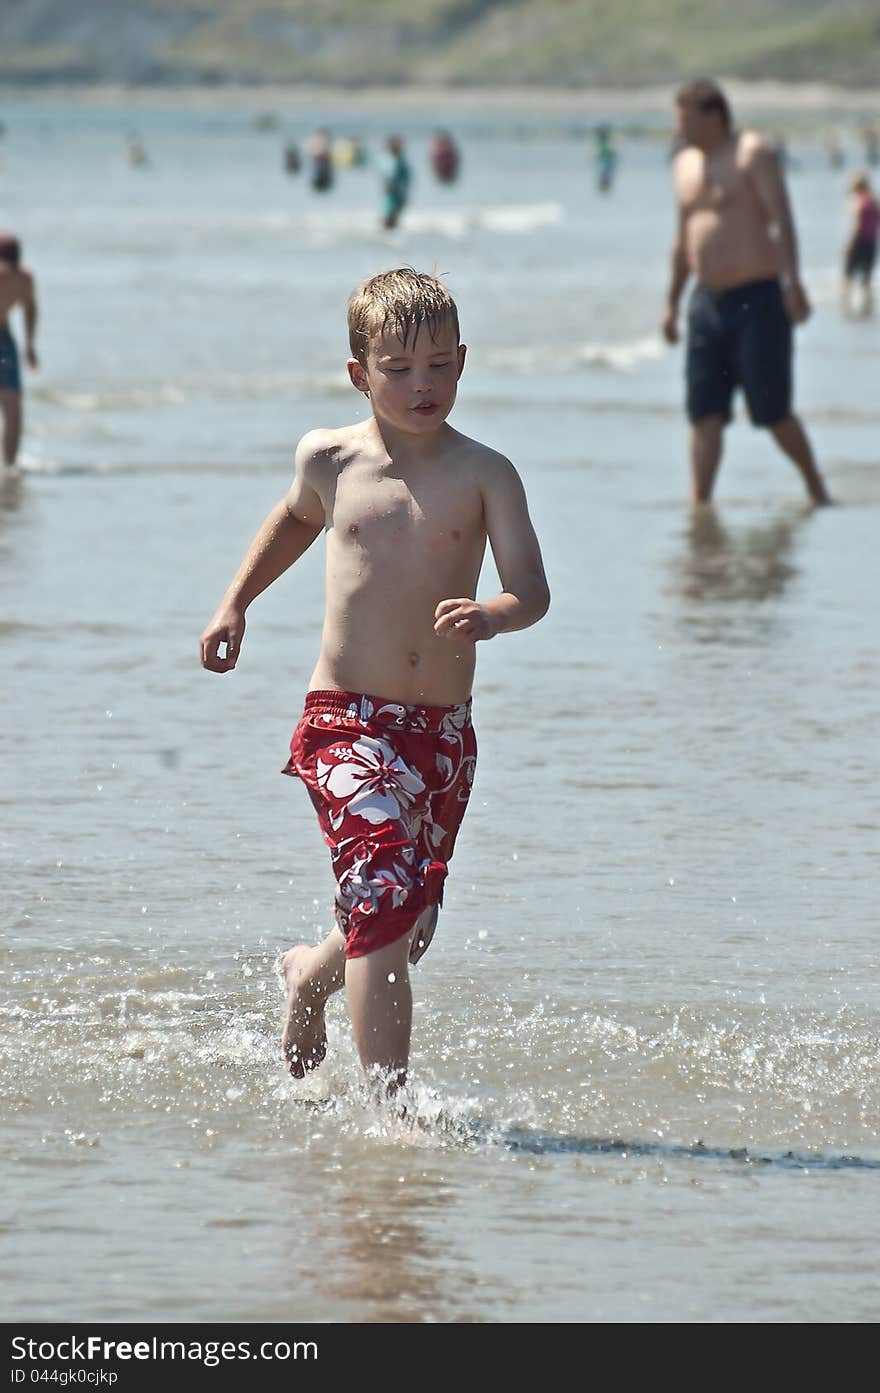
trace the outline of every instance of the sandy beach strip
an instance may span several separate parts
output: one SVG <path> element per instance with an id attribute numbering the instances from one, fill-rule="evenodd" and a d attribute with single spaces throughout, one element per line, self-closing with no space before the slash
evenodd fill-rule
<path id="1" fill-rule="evenodd" d="M 677 83 L 635 89 L 585 88 L 403 86 L 359 89 L 318 85 L 280 86 L 250 86 L 214 84 L 201 86 L 53 85 L 33 86 L 10 84 L 0 88 L 0 102 L 55 103 L 148 108 L 174 106 L 195 109 L 236 109 L 294 113 L 302 111 L 392 112 L 429 111 L 453 115 L 457 112 L 522 113 L 564 116 L 636 116 L 670 111 Z M 824 116 L 851 115 L 878 118 L 880 114 L 880 88 L 856 90 L 815 83 L 748 82 L 719 78 L 739 116 L 769 113 Z"/>

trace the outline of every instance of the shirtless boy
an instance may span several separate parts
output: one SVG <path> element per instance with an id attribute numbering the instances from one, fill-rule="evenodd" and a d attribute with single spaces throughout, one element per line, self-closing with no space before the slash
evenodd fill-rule
<path id="1" fill-rule="evenodd" d="M 32 369 L 37 368 L 38 362 L 34 345 L 37 315 L 34 279 L 30 272 L 20 266 L 20 243 L 10 234 L 0 233 L 0 411 L 3 423 L 3 457 L 5 466 L 15 466 L 22 431 L 22 388 L 18 349 L 9 327 L 8 316 L 16 306 L 20 306 L 24 315 L 26 360 Z"/>
<path id="2" fill-rule="evenodd" d="M 685 85 L 677 95 L 678 133 L 683 145 L 673 163 L 678 223 L 663 332 L 670 344 L 678 341 L 678 304 L 690 275 L 698 281 L 688 305 L 687 408 L 691 426 L 692 499 L 696 502 L 709 502 L 721 458 L 723 429 L 730 419 L 733 391 L 742 386 L 753 425 L 768 428 L 779 446 L 800 471 L 809 497 L 818 505 L 831 502 L 800 420 L 792 411 L 792 327 L 807 320 L 811 309 L 799 276 L 796 234 L 782 170 L 773 147 L 754 132 L 735 133 L 725 95 L 713 82 L 701 81 Z"/>
<path id="3" fill-rule="evenodd" d="M 407 268 L 372 277 L 356 290 L 349 303 L 350 381 L 371 403 L 366 422 L 309 432 L 298 444 L 293 486 L 264 522 L 201 641 L 202 664 L 215 673 L 234 670 L 241 650 L 247 607 L 326 531 L 326 608 L 320 653 L 285 772 L 302 779 L 315 806 L 336 876 L 335 926 L 319 946 L 298 945 L 285 954 L 282 965 L 288 996 L 288 1017 L 281 1046 L 294 1078 L 318 1066 L 326 1053 L 324 1010 L 329 995 L 345 985 L 358 1055 L 373 1086 L 391 1095 L 407 1077 L 412 1007 L 408 970 L 431 942 L 447 869 L 472 782 L 477 753 L 469 709 L 477 642 L 536 623 L 548 609 L 549 592 L 521 481 L 510 461 L 447 425 L 465 360 L 455 305 L 443 283 Z M 488 537 L 501 581 L 502 593 L 480 604 L 474 597 Z"/>

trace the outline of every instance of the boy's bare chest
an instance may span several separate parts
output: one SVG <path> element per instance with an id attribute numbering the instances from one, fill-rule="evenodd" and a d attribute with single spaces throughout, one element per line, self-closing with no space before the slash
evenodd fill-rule
<path id="1" fill-rule="evenodd" d="M 414 542 L 427 547 L 482 540 L 482 505 L 480 493 L 473 485 L 463 485 L 440 480 L 412 483 L 396 477 L 348 477 L 343 476 L 338 480 L 332 513 L 332 527 L 337 540 L 370 549 L 404 547 Z"/>

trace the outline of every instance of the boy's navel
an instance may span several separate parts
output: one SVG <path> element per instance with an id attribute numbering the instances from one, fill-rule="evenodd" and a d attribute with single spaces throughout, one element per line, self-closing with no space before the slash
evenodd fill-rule
<path id="1" fill-rule="evenodd" d="M 416 668 L 420 662 L 420 654 L 417 652 L 410 652 L 408 657 L 411 668 Z"/>

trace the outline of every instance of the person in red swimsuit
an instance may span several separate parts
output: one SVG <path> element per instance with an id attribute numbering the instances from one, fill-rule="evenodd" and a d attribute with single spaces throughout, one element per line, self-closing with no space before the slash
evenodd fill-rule
<path id="1" fill-rule="evenodd" d="M 850 187 L 852 202 L 852 227 L 845 253 L 842 293 L 842 310 L 847 317 L 851 314 L 850 290 L 853 281 L 857 278 L 861 281 L 863 293 L 861 312 L 862 317 L 869 317 L 873 310 L 873 301 L 871 280 L 876 259 L 878 238 L 880 234 L 880 205 L 873 195 L 867 175 L 859 174 L 853 178 Z"/>
<path id="2" fill-rule="evenodd" d="M 293 486 L 264 522 L 201 641 L 202 664 L 212 672 L 231 672 L 239 660 L 248 605 L 296 561 L 323 531 L 326 535 L 326 607 L 321 649 L 284 771 L 303 781 L 315 807 L 336 875 L 335 926 L 318 946 L 296 945 L 281 960 L 289 1008 L 281 1047 L 295 1078 L 318 1066 L 326 1053 L 324 1010 L 328 996 L 345 985 L 358 1054 L 377 1095 L 393 1095 L 407 1077 L 412 1009 L 409 969 L 431 942 L 448 866 L 473 779 L 477 749 L 470 717 L 476 643 L 535 624 L 549 608 L 549 591 L 521 480 L 510 460 L 448 425 L 467 351 L 460 341 L 457 308 L 443 283 L 405 267 L 368 279 L 349 301 L 350 381 L 370 404 L 369 417 L 350 426 L 309 432 L 298 445 Z M 488 539 L 501 582 L 501 593 L 483 602 L 474 597 Z"/>

